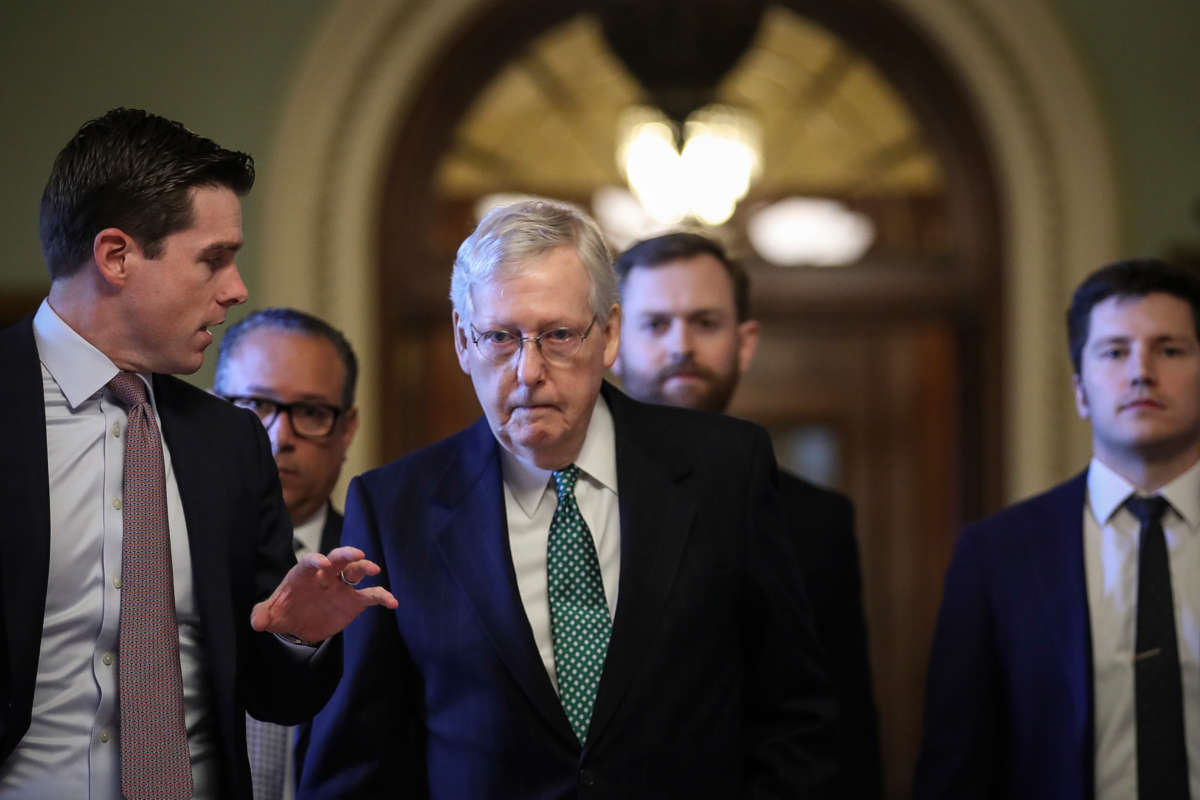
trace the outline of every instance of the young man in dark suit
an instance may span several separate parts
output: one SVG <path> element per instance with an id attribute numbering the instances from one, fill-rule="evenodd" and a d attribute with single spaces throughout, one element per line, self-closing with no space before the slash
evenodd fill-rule
<path id="1" fill-rule="evenodd" d="M 744 370 L 749 368 L 758 343 L 759 325 L 749 314 L 749 275 L 716 241 L 694 233 L 680 232 L 658 236 L 635 244 L 616 259 L 623 311 L 620 349 L 614 368 L 630 397 L 646 402 L 725 413 Z M 804 588 L 812 605 L 816 634 L 827 655 L 827 668 L 840 709 L 835 744 L 840 770 L 835 786 L 838 798 L 880 798 L 883 789 L 878 723 L 871 680 L 858 551 L 853 529 L 853 508 L 847 497 L 782 472 L 781 497 L 799 559 Z"/>
<path id="2" fill-rule="evenodd" d="M 380 579 L 401 601 L 396 612 L 367 613 L 347 629 L 345 679 L 315 722 L 299 790 L 302 798 L 426 795 L 438 798 L 523 798 L 810 797 L 819 792 L 832 767 L 826 756 L 831 709 L 803 596 L 793 591 L 775 498 L 776 473 L 766 433 L 750 424 L 632 401 L 602 380 L 617 354 L 621 313 L 610 254 L 595 223 L 571 205 L 532 199 L 491 211 L 459 249 L 451 281 L 456 352 L 483 408 L 484 418 L 459 434 L 352 481 L 343 538 L 382 565 Z"/>
<path id="3" fill-rule="evenodd" d="M 252 161 L 159 116 L 120 108 L 86 124 L 58 155 L 42 198 L 40 230 L 52 288 L 36 315 L 0 333 L 0 402 L 10 415 L 15 441 L 0 466 L 0 494 L 10 519 L 0 542 L 0 763 L 0 798 L 251 798 L 244 737 L 245 712 L 286 723 L 300 722 L 320 708 L 339 677 L 340 629 L 369 604 L 395 602 L 384 589 L 354 590 L 347 585 L 378 569 L 352 547 L 294 562 L 290 529 L 266 435 L 256 418 L 171 376 L 195 371 L 228 309 L 247 298 L 234 258 L 242 242 L 240 198 L 253 184 Z"/>
<path id="4" fill-rule="evenodd" d="M 339 545 L 343 518 L 329 501 L 359 422 L 354 400 L 358 361 L 345 336 L 322 319 L 292 308 L 268 308 L 255 311 L 229 329 L 221 342 L 214 375 L 214 393 L 255 413 L 265 426 L 279 473 L 283 497 L 293 528 L 293 542 L 297 558 L 311 552 L 328 553 Z M 277 800 L 294 796 L 297 768 L 308 740 L 309 726 L 305 724 L 293 728 L 247 718 L 247 739 L 255 800 Z"/>
<path id="5" fill-rule="evenodd" d="M 1093 453 L 1088 469 L 1071 480 L 964 529 L 947 575 L 929 669 L 924 740 L 916 775 L 916 797 L 1082 800 L 1183 800 L 1200 797 L 1200 345 L 1200 283 L 1196 275 L 1152 259 L 1116 262 L 1090 275 L 1075 292 L 1067 317 L 1077 410 L 1091 424 Z"/>

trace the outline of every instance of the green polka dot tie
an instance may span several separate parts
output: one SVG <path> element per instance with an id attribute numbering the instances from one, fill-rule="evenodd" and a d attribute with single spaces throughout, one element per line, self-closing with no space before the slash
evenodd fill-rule
<path id="1" fill-rule="evenodd" d="M 585 742 L 611 632 L 611 624 L 597 555 L 591 533 L 580 512 L 573 492 L 580 469 L 572 464 L 566 469 L 552 473 L 557 487 L 558 502 L 550 527 L 547 564 L 551 630 L 560 698 L 569 721 L 581 744 Z"/>

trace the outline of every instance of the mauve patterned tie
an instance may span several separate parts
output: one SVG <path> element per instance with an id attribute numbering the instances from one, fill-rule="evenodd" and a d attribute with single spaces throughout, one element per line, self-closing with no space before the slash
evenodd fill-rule
<path id="1" fill-rule="evenodd" d="M 168 526 L 162 442 L 143 380 L 133 373 L 121 372 L 107 385 L 128 412 L 124 457 L 124 483 L 119 650 L 119 691 L 122 793 L 127 800 L 185 800 L 192 797 L 191 769 L 184 715 L 179 646 Z"/>

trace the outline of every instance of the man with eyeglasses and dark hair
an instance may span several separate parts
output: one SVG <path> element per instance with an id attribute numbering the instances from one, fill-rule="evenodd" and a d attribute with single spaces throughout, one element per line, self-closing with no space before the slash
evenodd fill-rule
<path id="1" fill-rule="evenodd" d="M 342 334 L 323 320 L 290 308 L 269 308 L 253 312 L 227 332 L 221 343 L 214 378 L 214 392 L 239 406 L 255 411 L 267 430 L 298 547 L 323 552 L 338 543 L 331 530 L 340 528 L 341 518 L 328 502 L 359 422 L 354 404 L 357 364 L 355 354 Z"/>
<path id="2" fill-rule="evenodd" d="M 291 523 L 297 558 L 308 552 L 327 553 L 338 545 L 344 520 L 329 500 L 359 422 L 354 400 L 357 371 L 357 357 L 341 332 L 315 316 L 290 308 L 259 309 L 229 329 L 221 343 L 214 378 L 214 392 L 238 406 L 253 411 L 262 422 L 269 437 Z M 296 768 L 307 742 L 308 724 L 299 726 L 295 752 L 291 746 L 291 729 L 247 717 L 247 738 L 255 800 L 279 800 L 294 794 Z"/>
<path id="3" fill-rule="evenodd" d="M 529 199 L 489 212 L 459 248 L 451 279 L 455 349 L 484 412 L 478 423 L 447 439 L 351 482 L 343 538 L 381 566 L 379 581 L 398 597 L 397 612 L 367 613 L 346 631 L 345 674 L 334 697 L 316 719 L 301 778 L 300 798 L 388 797 L 515 798 L 813 797 L 821 793 L 832 771 L 829 746 L 834 705 L 821 669 L 806 599 L 796 588 L 776 507 L 777 474 L 766 432 L 740 420 L 636 402 L 602 380 L 617 354 L 621 315 L 611 254 L 596 224 L 573 205 Z"/>

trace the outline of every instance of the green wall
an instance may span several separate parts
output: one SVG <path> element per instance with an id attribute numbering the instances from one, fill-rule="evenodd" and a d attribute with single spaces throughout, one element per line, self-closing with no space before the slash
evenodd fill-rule
<path id="1" fill-rule="evenodd" d="M 1195 0 L 1052 0 L 1069 34 L 1074 37 L 1110 123 L 1122 193 L 1123 239 L 1127 255 L 1162 254 L 1170 247 L 1186 244 L 1193 250 L 1200 250 L 1200 83 L 1197 79 L 1197 52 L 1200 47 L 1200 3 Z"/>
<path id="2" fill-rule="evenodd" d="M 6 243 L 0 264 L 0 295 L 44 294 L 48 284 L 36 232 L 40 194 L 54 156 L 83 122 L 117 106 L 143 107 L 174 119 L 230 148 L 248 151 L 256 158 L 259 174 L 281 167 L 270 162 L 268 153 L 291 74 L 328 5 L 327 0 L 289 0 L 285 2 L 235 2 L 224 0 L 185 4 L 146 0 L 106 3 L 44 0 L 34 3 L 8 2 L 0 19 L 0 96 L 5 117 L 0 133 L 4 180 L 0 195 L 0 240 Z M 252 192 L 245 206 L 246 250 L 240 262 L 252 294 L 258 282 L 254 233 L 259 208 Z"/>

